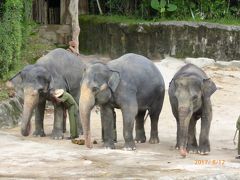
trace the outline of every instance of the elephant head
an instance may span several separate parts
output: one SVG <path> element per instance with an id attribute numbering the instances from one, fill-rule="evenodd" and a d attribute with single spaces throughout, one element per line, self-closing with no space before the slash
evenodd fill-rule
<path id="1" fill-rule="evenodd" d="M 41 94 L 45 94 L 48 92 L 50 85 L 51 77 L 48 71 L 44 68 L 40 66 L 32 65 L 28 65 L 21 71 L 19 75 L 21 79 L 21 83 L 23 88 L 24 96 L 24 104 L 23 115 L 22 119 L 21 132 L 23 136 L 28 136 L 30 132 L 30 127 L 31 121 L 30 121 L 34 110 L 36 106 L 39 101 L 39 95 Z"/>
<path id="2" fill-rule="evenodd" d="M 100 63 L 95 63 L 89 66 L 88 66 L 84 73 L 81 85 L 81 87 L 79 105 L 79 110 L 82 122 L 86 145 L 87 147 L 91 148 L 91 142 L 90 119 L 90 115 L 91 111 L 95 104 L 96 105 L 102 105 L 109 102 L 113 96 L 113 94 L 116 90 L 120 81 L 120 77 L 119 73 L 110 69 L 106 64 Z"/>
<path id="3" fill-rule="evenodd" d="M 186 147 L 187 147 L 188 139 L 188 130 L 190 121 L 194 113 L 198 111 L 202 107 L 205 100 L 209 99 L 212 94 L 216 91 L 216 86 L 212 80 L 210 79 L 203 79 L 195 77 L 189 76 L 184 76 L 173 80 L 171 83 L 174 83 L 175 88 L 175 92 L 174 95 L 177 101 L 177 105 L 178 109 L 177 110 L 178 114 L 179 126 L 179 138 L 180 136 L 179 143 L 180 153 L 182 156 L 186 156 L 187 152 Z"/>

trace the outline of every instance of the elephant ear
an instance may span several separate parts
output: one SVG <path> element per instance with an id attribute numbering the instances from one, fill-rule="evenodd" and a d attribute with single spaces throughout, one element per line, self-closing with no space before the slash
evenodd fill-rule
<path id="1" fill-rule="evenodd" d="M 119 72 L 113 71 L 112 72 L 108 82 L 108 85 L 112 91 L 113 92 L 115 92 L 119 84 L 120 80 L 120 76 Z"/>
<path id="2" fill-rule="evenodd" d="M 58 89 L 63 89 L 68 91 L 69 90 L 65 87 L 67 87 L 65 83 L 65 81 L 62 76 L 61 78 L 60 75 L 58 77 L 50 75 L 50 78 L 49 89 L 51 93 L 55 90 Z"/>
<path id="3" fill-rule="evenodd" d="M 217 89 L 217 88 L 214 82 L 209 78 L 210 79 L 204 79 L 203 82 L 203 88 L 202 86 L 203 95 L 206 97 L 210 97 Z"/>
<path id="4" fill-rule="evenodd" d="M 21 71 L 19 72 L 13 76 L 13 77 L 9 79 L 7 83 L 11 84 L 13 86 L 20 85 L 22 82 Z"/>
<path id="5" fill-rule="evenodd" d="M 28 74 L 35 66 L 33 65 L 27 65 L 27 67 L 26 65 L 20 73 L 20 76 L 23 82 L 26 78 L 27 78 Z"/>
<path id="6" fill-rule="evenodd" d="M 54 79 L 51 75 L 50 78 L 49 89 L 55 91 L 53 90 L 58 89 L 58 85 L 59 86 L 57 82 L 58 82 L 55 77 Z"/>

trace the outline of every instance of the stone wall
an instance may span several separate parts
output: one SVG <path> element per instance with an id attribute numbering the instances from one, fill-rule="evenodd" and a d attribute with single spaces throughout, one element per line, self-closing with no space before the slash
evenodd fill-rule
<path id="1" fill-rule="evenodd" d="M 15 97 L 0 103 L 0 128 L 9 128 L 14 127 L 18 124 L 21 119 L 21 118 L 23 107 L 22 103 L 19 97 Z"/>
<path id="2" fill-rule="evenodd" d="M 68 43 L 71 39 L 71 26 L 69 25 L 54 25 L 48 24 L 50 25 L 43 25 L 39 27 L 39 35 L 43 42 L 48 43 L 55 44 L 68 45 Z"/>
<path id="3" fill-rule="evenodd" d="M 131 52 L 141 54 L 153 59 L 158 58 L 162 59 L 166 56 L 171 56 L 179 58 L 192 57 L 206 57 L 221 61 L 240 60 L 240 26 L 229 26 L 210 23 L 175 22 L 164 22 L 131 24 L 98 22 L 92 18 L 80 17 L 80 24 L 81 28 L 80 41 L 80 51 L 84 53 L 109 55 L 112 59 L 118 57 L 125 53 Z"/>

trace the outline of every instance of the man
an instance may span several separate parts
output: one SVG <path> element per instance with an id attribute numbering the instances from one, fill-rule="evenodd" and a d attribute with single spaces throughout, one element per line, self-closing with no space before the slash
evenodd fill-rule
<path id="1" fill-rule="evenodd" d="M 240 115 L 237 121 L 236 126 L 237 130 L 235 131 L 238 131 L 238 156 L 237 154 L 236 159 L 240 159 Z"/>
<path id="2" fill-rule="evenodd" d="M 56 102 L 58 103 L 62 102 L 68 111 L 70 126 L 70 135 L 69 139 L 73 139 L 78 138 L 77 118 L 78 106 L 74 99 L 70 94 L 66 92 L 62 89 L 56 89 L 53 94 Z"/>
<path id="3" fill-rule="evenodd" d="M 69 42 L 69 46 L 67 50 L 71 52 L 77 56 L 79 56 L 80 55 L 75 48 L 77 44 L 77 42 L 73 40 Z"/>

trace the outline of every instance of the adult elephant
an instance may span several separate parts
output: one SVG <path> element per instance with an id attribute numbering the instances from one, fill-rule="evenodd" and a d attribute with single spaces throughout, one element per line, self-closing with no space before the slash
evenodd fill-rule
<path id="1" fill-rule="evenodd" d="M 136 120 L 136 142 L 145 142 L 146 138 L 144 128 L 144 117 L 147 109 L 149 111 L 151 122 L 151 134 L 149 142 L 152 143 L 159 143 L 158 132 L 158 119 L 162 108 L 165 92 L 164 81 L 161 74 L 154 64 L 148 59 L 140 55 L 134 54 L 127 54 L 106 64 L 100 63 L 93 63 L 92 65 L 88 66 L 84 74 L 81 86 L 81 91 L 79 103 L 79 109 L 82 122 L 86 146 L 90 148 L 92 147 L 91 141 L 90 122 L 90 117 L 91 109 L 96 105 L 100 105 L 102 123 L 104 132 L 103 142 L 106 148 L 114 149 L 113 133 L 112 128 L 113 130 L 114 108 L 118 108 L 121 109 L 123 117 L 123 133 L 125 141 L 125 145 L 124 146 L 125 150 L 133 150 L 136 148 L 133 138 L 133 129 L 135 118 Z"/>
<path id="2" fill-rule="evenodd" d="M 170 83 L 169 90 L 169 96 L 173 114 L 175 116 L 177 123 L 177 141 L 176 148 L 180 149 L 180 153 L 184 158 L 187 154 L 187 151 L 196 153 L 197 151 L 201 154 L 209 154 L 210 150 L 209 134 L 212 117 L 212 107 L 210 97 L 216 90 L 216 86 L 212 80 L 208 78 L 205 72 L 196 66 L 192 64 L 187 64 L 180 69 L 175 75 Z M 202 118 L 201 119 L 201 129 L 199 143 L 199 147 L 196 139 L 196 128 L 195 126 L 198 119 Z"/>
<path id="3" fill-rule="evenodd" d="M 79 98 L 79 94 L 80 84 L 85 67 L 85 65 L 79 57 L 63 49 L 59 48 L 50 52 L 46 55 L 40 58 L 35 64 L 26 66 L 20 73 L 11 80 L 14 85 L 14 82 L 21 83 L 24 91 L 24 97 L 23 95 L 24 103 L 23 114 L 21 128 L 21 134 L 24 136 L 28 136 L 30 132 L 30 127 L 31 119 L 34 109 L 35 111 L 35 130 L 33 135 L 42 137 L 45 136 L 43 123 L 46 100 L 51 100 L 51 90 L 58 89 L 63 89 L 70 93 L 78 103 Z M 54 103 L 54 125 L 52 133 L 52 137 L 55 139 L 63 139 L 63 106 Z M 82 133 L 82 128 L 79 120 L 79 133 Z"/>

